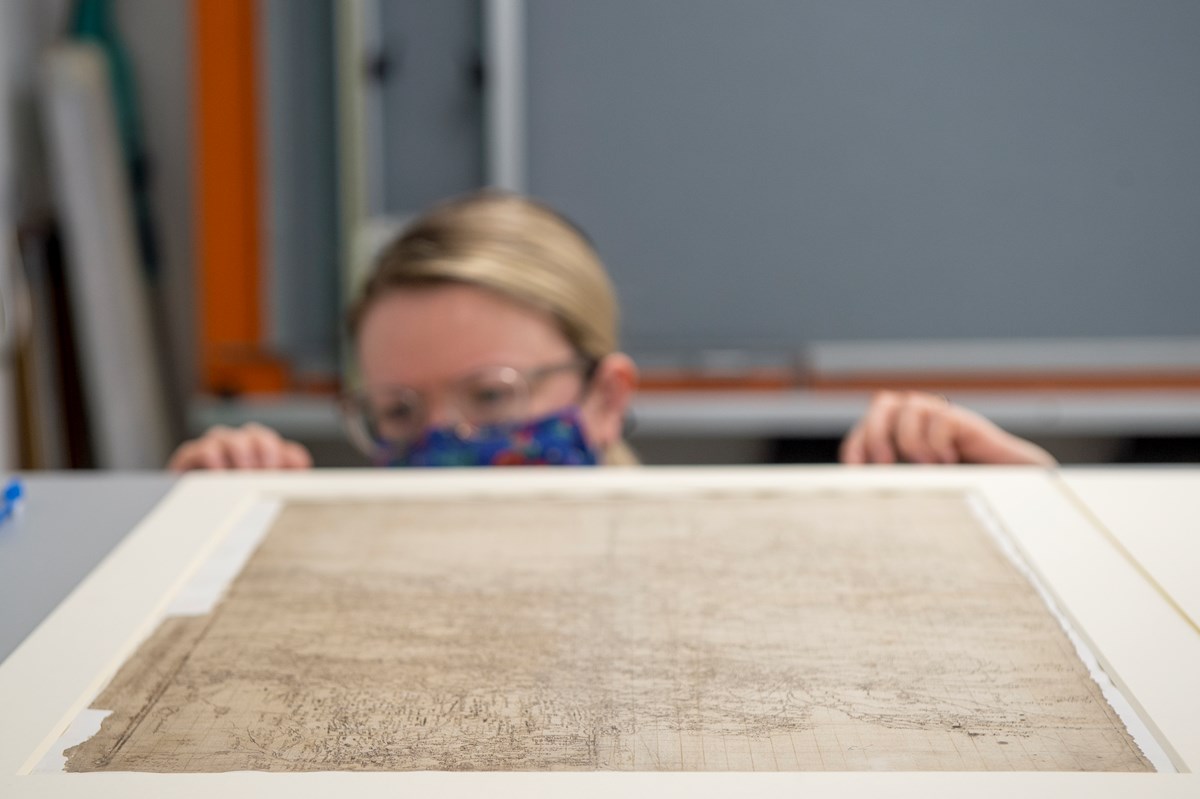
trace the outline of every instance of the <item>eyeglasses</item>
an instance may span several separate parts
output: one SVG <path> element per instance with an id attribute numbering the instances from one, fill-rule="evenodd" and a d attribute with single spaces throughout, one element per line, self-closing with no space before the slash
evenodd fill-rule
<path id="1" fill-rule="evenodd" d="M 532 396 L 538 385 L 551 375 L 573 371 L 582 374 L 586 386 L 595 370 L 596 361 L 584 358 L 575 358 L 569 361 L 522 371 L 511 367 L 488 367 L 470 374 L 447 386 L 442 395 L 456 418 L 455 430 L 461 436 L 470 437 L 490 428 L 502 427 L 527 420 Z M 345 396 L 342 403 L 343 413 L 351 439 L 359 449 L 370 457 L 407 447 L 417 440 L 428 427 L 429 415 L 428 403 L 422 393 L 408 386 L 388 386 L 355 391 Z"/>

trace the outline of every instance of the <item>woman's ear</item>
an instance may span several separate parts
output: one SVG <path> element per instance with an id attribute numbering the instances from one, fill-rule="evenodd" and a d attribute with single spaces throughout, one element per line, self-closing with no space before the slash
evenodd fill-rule
<path id="1" fill-rule="evenodd" d="M 601 359 L 597 364 L 581 406 L 581 413 L 590 445 L 602 449 L 620 441 L 624 423 L 637 382 L 637 369 L 632 359 L 623 353 L 612 353 Z"/>

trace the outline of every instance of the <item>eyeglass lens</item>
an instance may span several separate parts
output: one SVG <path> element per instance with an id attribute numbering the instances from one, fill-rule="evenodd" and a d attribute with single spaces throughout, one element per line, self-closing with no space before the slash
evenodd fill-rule
<path id="1" fill-rule="evenodd" d="M 458 420 L 476 430 L 521 420 L 525 415 L 529 390 L 519 372 L 508 368 L 499 368 L 470 376 L 455 386 L 447 393 L 446 401 L 457 414 Z M 408 442 L 418 437 L 429 422 L 427 404 L 417 392 L 407 389 L 397 389 L 368 395 L 360 407 L 373 438 L 393 442 Z"/>

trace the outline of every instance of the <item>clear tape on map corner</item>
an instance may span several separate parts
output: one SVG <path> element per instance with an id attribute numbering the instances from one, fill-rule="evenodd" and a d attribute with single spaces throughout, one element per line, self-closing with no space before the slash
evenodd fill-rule
<path id="1" fill-rule="evenodd" d="M 156 627 L 165 618 L 184 616 L 203 616 L 212 611 L 268 532 L 283 506 L 282 500 L 264 500 L 253 503 L 171 600 L 155 623 Z M 86 707 L 76 716 L 33 768 L 31 773 L 61 773 L 65 771 L 66 750 L 84 742 L 98 733 L 102 722 L 112 711 Z"/>

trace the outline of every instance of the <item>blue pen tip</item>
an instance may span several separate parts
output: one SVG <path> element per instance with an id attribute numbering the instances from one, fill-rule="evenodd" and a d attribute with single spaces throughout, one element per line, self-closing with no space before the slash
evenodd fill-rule
<path id="1" fill-rule="evenodd" d="M 4 500 L 7 502 L 13 502 L 19 499 L 23 496 L 23 485 L 18 478 L 12 478 L 4 489 Z"/>

